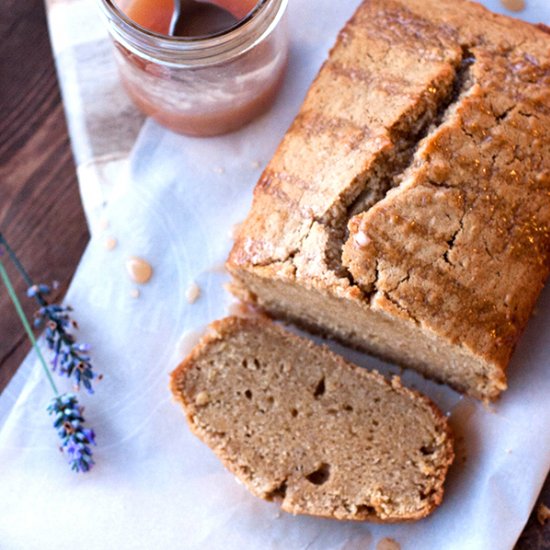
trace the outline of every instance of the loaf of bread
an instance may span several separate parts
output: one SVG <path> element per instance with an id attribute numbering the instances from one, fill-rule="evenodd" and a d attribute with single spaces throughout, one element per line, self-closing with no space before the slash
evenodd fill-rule
<path id="1" fill-rule="evenodd" d="M 543 28 L 492 13 L 477 4 L 461 0 L 366 0 L 340 33 L 336 43 L 306 97 L 302 107 L 256 187 L 251 212 L 241 228 L 228 262 L 235 294 L 278 317 L 288 319 L 446 383 L 463 392 L 485 400 L 495 399 L 507 386 L 505 370 L 550 269 L 550 36 Z"/>
<path id="2" fill-rule="evenodd" d="M 397 377 L 388 383 L 381 375 L 350 364 L 329 350 L 288 332 L 268 320 L 230 317 L 211 324 L 210 331 L 171 376 L 172 393 L 183 404 L 190 427 L 218 456 L 229 470 L 238 477 L 253 494 L 268 500 L 279 500 L 283 509 L 292 513 L 356 520 L 395 521 L 418 519 L 427 515 L 441 502 L 445 475 L 453 457 L 452 443 L 446 419 L 427 398 L 403 387 Z"/>

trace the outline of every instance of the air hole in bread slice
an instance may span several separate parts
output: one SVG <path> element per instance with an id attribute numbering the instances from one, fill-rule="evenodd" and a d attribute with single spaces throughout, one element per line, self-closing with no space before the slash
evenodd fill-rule
<path id="1" fill-rule="evenodd" d="M 325 378 L 323 377 L 318 383 L 315 389 L 314 393 L 314 397 L 317 398 L 321 397 L 325 393 L 326 389 L 325 382 Z"/>
<path id="2" fill-rule="evenodd" d="M 310 482 L 315 485 L 322 485 L 327 482 L 330 476 L 330 464 L 322 463 L 320 467 L 311 473 L 306 476 L 306 479 Z"/>

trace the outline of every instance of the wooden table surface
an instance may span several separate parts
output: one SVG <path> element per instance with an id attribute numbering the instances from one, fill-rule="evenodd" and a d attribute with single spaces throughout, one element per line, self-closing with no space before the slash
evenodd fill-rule
<path id="1" fill-rule="evenodd" d="M 59 281 L 60 285 L 53 297 L 55 301 L 62 299 L 89 237 L 80 201 L 77 182 L 55 70 L 48 38 L 43 0 L 4 0 L 0 4 L 0 28 L 3 39 L 0 43 L 0 200 L 0 228 L 36 282 Z M 29 349 L 29 344 L 5 291 L 0 287 L 0 392 L 4 389 Z M 543 529 L 532 514 L 516 550 L 550 549 L 550 523 Z M 20 296 L 24 296 L 25 284 L 7 262 L 6 266 Z M 547 478 L 540 500 L 550 505 L 550 480 Z M 22 298 L 26 311 L 31 316 L 35 308 L 32 300 Z"/>

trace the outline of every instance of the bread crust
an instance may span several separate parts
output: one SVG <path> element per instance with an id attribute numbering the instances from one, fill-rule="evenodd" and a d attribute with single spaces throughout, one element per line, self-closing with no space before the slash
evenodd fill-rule
<path id="1" fill-rule="evenodd" d="M 251 211 L 239 233 L 226 266 L 235 280 L 234 289 L 274 315 L 298 319 L 347 343 L 408 366 L 480 399 L 493 400 L 506 388 L 505 370 L 550 270 L 550 42 L 546 29 L 492 13 L 477 4 L 461 0 L 371 0 L 363 2 L 342 31 L 307 95 L 299 113 L 258 182 Z M 306 312 L 332 298 L 339 299 L 344 328 L 327 314 L 313 320 Z M 344 323 L 348 309 L 364 310 L 364 337 L 353 335 L 352 323 Z M 376 325 L 391 318 L 391 330 L 404 333 L 397 347 Z M 299 307 L 283 295 L 291 288 L 302 290 L 311 302 Z M 278 282 L 280 299 L 265 289 Z M 421 340 L 426 342 L 426 350 L 413 350 Z"/>

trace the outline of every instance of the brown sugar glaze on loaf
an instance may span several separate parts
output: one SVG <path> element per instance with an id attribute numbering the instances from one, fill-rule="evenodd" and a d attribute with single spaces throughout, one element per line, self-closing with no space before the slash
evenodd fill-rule
<path id="1" fill-rule="evenodd" d="M 277 316 L 292 320 L 430 376 L 480 399 L 494 399 L 506 386 L 505 369 L 549 271 L 550 237 L 550 38 L 541 28 L 489 12 L 477 4 L 459 0 L 373 0 L 364 2 L 338 36 L 338 40 L 309 91 L 301 109 L 257 185 L 252 209 L 238 236 L 228 262 L 236 294 Z"/>
<path id="2" fill-rule="evenodd" d="M 287 512 L 353 520 L 398 521 L 418 519 L 427 515 L 441 502 L 446 472 L 453 458 L 452 441 L 446 419 L 428 399 L 403 387 L 397 377 L 388 383 L 380 374 L 351 365 L 327 349 L 290 333 L 266 319 L 230 317 L 214 323 L 205 337 L 172 375 L 172 391 L 184 407 L 191 429 L 256 496 L 279 502 Z"/>

